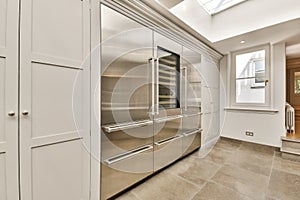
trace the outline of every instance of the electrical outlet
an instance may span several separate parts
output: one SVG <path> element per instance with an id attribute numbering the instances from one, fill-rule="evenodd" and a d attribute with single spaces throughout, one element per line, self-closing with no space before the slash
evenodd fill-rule
<path id="1" fill-rule="evenodd" d="M 247 136 L 254 136 L 254 133 L 249 131 L 246 131 L 245 134 Z"/>

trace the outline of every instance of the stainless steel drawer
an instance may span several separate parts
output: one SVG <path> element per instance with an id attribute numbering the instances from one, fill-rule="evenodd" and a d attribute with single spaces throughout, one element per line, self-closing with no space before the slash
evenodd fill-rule
<path id="1" fill-rule="evenodd" d="M 104 160 L 101 166 L 101 199 L 105 199 L 109 198 L 113 196 L 153 173 L 153 145 L 146 145 L 146 146 L 130 151 L 124 153 Z"/>
<path id="2" fill-rule="evenodd" d="M 181 157 L 182 153 L 182 135 L 177 135 L 170 138 L 159 141 L 154 143 L 154 171 L 156 171 L 170 164 L 176 160 Z"/>
<path id="3" fill-rule="evenodd" d="M 114 125 L 108 126 L 103 126 L 101 136 L 101 147 L 102 161 L 110 157 L 138 148 L 149 144 L 153 145 L 153 128 L 152 121 L 147 120 L 143 120 L 135 123 L 128 123 L 121 126 Z"/>
<path id="4" fill-rule="evenodd" d="M 201 134 L 202 130 L 201 129 L 197 129 L 195 130 L 183 133 L 182 144 L 182 148 L 183 156 L 184 156 L 193 151 L 199 148 L 200 148 L 201 144 Z"/>
<path id="5" fill-rule="evenodd" d="M 154 142 L 155 142 L 169 138 L 175 136 L 179 134 L 181 130 L 182 119 L 182 115 L 173 115 L 175 116 L 171 116 L 160 118 L 158 118 L 154 120 Z"/>
<path id="6" fill-rule="evenodd" d="M 194 130 L 200 128 L 201 128 L 201 113 L 195 113 L 193 114 L 184 114 L 182 120 L 182 129 L 185 130 Z"/>

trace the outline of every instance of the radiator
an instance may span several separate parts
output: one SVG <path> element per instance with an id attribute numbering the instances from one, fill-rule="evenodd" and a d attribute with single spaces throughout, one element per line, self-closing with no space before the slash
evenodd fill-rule
<path id="1" fill-rule="evenodd" d="M 291 105 L 287 104 L 286 107 L 286 129 L 291 132 L 295 132 L 295 111 L 293 107 Z"/>

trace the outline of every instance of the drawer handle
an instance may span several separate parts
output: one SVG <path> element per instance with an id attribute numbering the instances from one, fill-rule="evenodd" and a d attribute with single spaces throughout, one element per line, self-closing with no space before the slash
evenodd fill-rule
<path id="1" fill-rule="evenodd" d="M 186 114 L 182 116 L 184 117 L 190 117 L 201 116 L 203 114 L 199 112 L 200 113 L 190 114 Z"/>
<path id="2" fill-rule="evenodd" d="M 182 134 L 186 137 L 191 135 L 196 134 L 203 131 L 201 130 L 203 129 L 199 129 L 189 132 L 184 133 Z"/>
<path id="3" fill-rule="evenodd" d="M 147 120 L 143 120 L 145 121 L 134 122 L 118 124 L 116 124 L 109 126 L 103 126 L 104 130 L 109 133 L 121 130 L 124 130 L 134 128 L 141 127 L 153 124 L 153 121 Z"/>
<path id="4" fill-rule="evenodd" d="M 154 142 L 155 145 L 159 146 L 163 145 L 167 143 L 169 143 L 178 139 L 179 139 L 183 137 L 182 135 L 177 135 L 179 136 L 175 136 L 171 138 L 157 142 Z"/>
<path id="5" fill-rule="evenodd" d="M 131 157 L 142 153 L 151 149 L 153 149 L 153 146 L 151 145 L 146 145 L 146 146 L 130 151 L 124 153 L 110 158 L 105 160 L 104 159 L 104 163 L 107 165 L 110 165 L 123 160 Z"/>
<path id="6" fill-rule="evenodd" d="M 156 123 L 160 123 L 169 121 L 182 118 L 184 116 L 180 115 L 175 115 L 177 116 L 173 116 L 161 118 L 155 120 Z"/>

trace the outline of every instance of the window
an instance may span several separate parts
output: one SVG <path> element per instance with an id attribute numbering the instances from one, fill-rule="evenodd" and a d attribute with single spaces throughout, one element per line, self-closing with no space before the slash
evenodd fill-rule
<path id="1" fill-rule="evenodd" d="M 205 10 L 211 15 L 215 14 L 231 7 L 246 1 L 247 0 L 198 0 L 198 1 Z"/>
<path id="2" fill-rule="evenodd" d="M 269 106 L 269 88 L 268 84 L 269 80 L 269 45 L 265 45 L 263 46 L 257 47 L 232 53 L 232 89 L 231 95 L 232 99 L 232 106 Z"/>
<path id="3" fill-rule="evenodd" d="M 300 94 L 300 72 L 296 72 L 294 73 L 295 85 L 295 94 Z"/>

